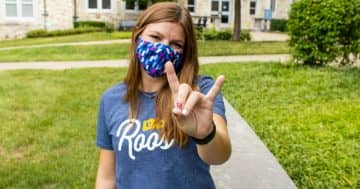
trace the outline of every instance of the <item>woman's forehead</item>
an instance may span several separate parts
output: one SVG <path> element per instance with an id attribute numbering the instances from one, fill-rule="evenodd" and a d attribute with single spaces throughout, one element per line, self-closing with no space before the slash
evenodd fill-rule
<path id="1" fill-rule="evenodd" d="M 157 23 L 153 23 L 149 24 L 146 26 L 144 31 L 147 32 L 152 32 L 157 33 L 166 37 L 173 39 L 180 40 L 184 40 L 185 37 L 184 30 L 180 23 L 172 22 L 161 22 Z"/>

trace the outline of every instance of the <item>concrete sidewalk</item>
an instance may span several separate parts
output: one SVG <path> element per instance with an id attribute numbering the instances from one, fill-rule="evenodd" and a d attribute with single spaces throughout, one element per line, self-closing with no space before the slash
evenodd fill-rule
<path id="1" fill-rule="evenodd" d="M 8 62 L 0 63 L 0 71 L 12 70 L 25 69 L 45 69 L 54 70 L 73 69 L 77 68 L 100 67 L 128 67 L 128 60 L 108 60 L 86 61 L 67 61 L 61 62 L 57 61 L 45 62 Z M 275 54 L 270 55 L 254 55 L 232 56 L 216 56 L 200 57 L 198 61 L 202 64 L 220 63 L 233 62 L 250 62 L 254 61 L 273 62 L 284 62 L 290 60 L 291 56 L 287 54 Z"/>
<path id="2" fill-rule="evenodd" d="M 225 164 L 211 167 L 211 171 L 217 188 L 220 189 L 296 189 L 295 185 L 273 155 L 266 147 L 236 110 L 225 100 L 226 113 L 229 133 L 230 135 L 232 146 L 232 154 L 229 160 Z"/>
<path id="3" fill-rule="evenodd" d="M 287 41 L 291 38 L 286 33 L 274 32 L 266 32 L 256 31 L 252 31 L 251 33 L 250 31 L 251 41 Z"/>

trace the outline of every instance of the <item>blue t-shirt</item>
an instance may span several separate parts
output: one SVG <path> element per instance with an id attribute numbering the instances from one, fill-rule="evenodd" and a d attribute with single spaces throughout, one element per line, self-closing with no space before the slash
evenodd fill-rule
<path id="1" fill-rule="evenodd" d="M 193 140 L 189 137 L 188 143 L 184 148 L 180 148 L 173 140 L 167 142 L 160 138 L 158 128 L 162 127 L 164 123 L 159 121 L 154 125 L 155 114 L 155 99 L 140 92 L 140 102 L 137 119 L 131 127 L 127 127 L 129 104 L 122 100 L 126 90 L 125 84 L 120 83 L 105 91 L 101 99 L 98 118 L 96 143 L 98 147 L 109 150 L 113 150 L 115 155 L 116 185 L 117 189 L 161 189 L 211 189 L 215 187 L 209 171 L 209 165 L 202 161 L 197 152 L 196 145 Z M 210 77 L 199 77 L 198 84 L 201 92 L 206 94 L 215 82 Z M 221 116 L 225 119 L 225 109 L 221 93 L 215 99 L 213 111 Z"/>

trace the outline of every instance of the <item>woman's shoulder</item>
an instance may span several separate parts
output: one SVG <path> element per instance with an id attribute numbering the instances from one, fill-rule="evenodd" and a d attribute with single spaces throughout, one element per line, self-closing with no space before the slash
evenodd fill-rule
<path id="1" fill-rule="evenodd" d="M 118 100 L 120 96 L 121 98 L 125 95 L 126 89 L 126 85 L 122 82 L 120 82 L 108 88 L 103 92 L 102 97 L 103 100 L 116 98 Z"/>
<path id="2" fill-rule="evenodd" d="M 211 88 L 214 83 L 214 79 L 210 76 L 204 75 L 199 75 L 197 79 L 197 83 L 199 88 L 202 93 L 206 93 Z"/>

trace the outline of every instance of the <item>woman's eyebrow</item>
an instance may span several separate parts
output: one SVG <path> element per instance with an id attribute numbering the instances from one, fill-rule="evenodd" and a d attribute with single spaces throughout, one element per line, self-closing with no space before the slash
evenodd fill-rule
<path id="1" fill-rule="evenodd" d="M 158 35 L 163 36 L 160 32 L 153 30 L 148 31 L 151 33 L 154 33 Z"/>
<path id="2" fill-rule="evenodd" d="M 180 43 L 180 44 L 184 44 L 184 40 L 173 40 L 173 42 Z"/>
<path id="3" fill-rule="evenodd" d="M 149 30 L 150 33 L 153 33 L 160 36 L 160 37 L 164 37 L 165 36 L 161 33 L 157 31 L 153 30 Z M 184 44 L 185 43 L 184 40 L 180 39 L 175 39 L 171 41 L 174 42 Z"/>

